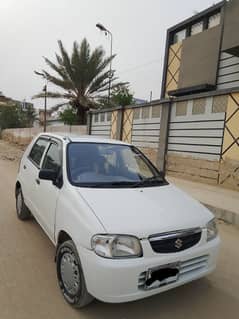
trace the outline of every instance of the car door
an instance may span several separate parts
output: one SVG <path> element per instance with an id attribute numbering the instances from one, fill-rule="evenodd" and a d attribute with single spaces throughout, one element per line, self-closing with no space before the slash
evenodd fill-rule
<path id="1" fill-rule="evenodd" d="M 28 154 L 24 155 L 24 156 L 21 162 L 21 184 L 25 203 L 32 213 L 36 217 L 37 211 L 34 199 L 34 194 L 36 189 L 40 166 L 43 158 L 44 153 L 47 148 L 49 143 L 49 139 L 44 137 L 39 137 L 35 142 L 31 148 Z"/>
<path id="2" fill-rule="evenodd" d="M 43 180 L 38 178 L 34 200 L 38 214 L 40 218 L 39 222 L 52 241 L 54 242 L 55 224 L 55 216 L 56 206 L 59 194 L 62 184 L 62 146 L 60 141 L 51 140 L 49 147 L 45 153 L 44 158 L 42 162 L 41 169 L 55 170 L 58 174 L 58 178 L 56 183 L 48 180 Z"/>

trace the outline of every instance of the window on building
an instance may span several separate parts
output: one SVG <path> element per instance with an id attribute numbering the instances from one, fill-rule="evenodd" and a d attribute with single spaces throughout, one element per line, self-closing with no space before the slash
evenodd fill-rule
<path id="1" fill-rule="evenodd" d="M 98 122 L 98 114 L 95 114 L 94 117 L 94 122 Z"/>
<path id="2" fill-rule="evenodd" d="M 140 108 L 134 108 L 133 117 L 135 119 L 140 119 Z"/>
<path id="3" fill-rule="evenodd" d="M 110 122 L 112 117 L 112 112 L 107 112 L 107 122 Z"/>
<path id="4" fill-rule="evenodd" d="M 187 101 L 183 101 L 181 102 L 177 102 L 176 107 L 176 116 L 186 116 L 187 114 Z"/>
<path id="5" fill-rule="evenodd" d="M 217 96 L 213 98 L 212 113 L 221 113 L 226 112 L 227 108 L 228 101 L 228 97 L 227 95 L 223 95 L 221 96 Z"/>
<path id="6" fill-rule="evenodd" d="M 222 14 L 218 13 L 214 15 L 213 14 L 210 18 L 209 16 L 208 28 L 212 28 L 220 24 L 221 19 L 221 15 Z"/>
<path id="7" fill-rule="evenodd" d="M 186 29 L 184 29 L 174 34 L 173 39 L 173 43 L 177 43 L 183 41 L 186 37 Z"/>
<path id="8" fill-rule="evenodd" d="M 201 21 L 197 23 L 192 25 L 191 30 L 191 35 L 194 35 L 202 32 L 203 30 L 203 21 Z"/>
<path id="9" fill-rule="evenodd" d="M 161 106 L 159 105 L 155 106 L 153 106 L 152 109 L 152 118 L 160 118 L 161 112 Z"/>
<path id="10" fill-rule="evenodd" d="M 197 115 L 204 114 L 206 109 L 206 99 L 200 98 L 202 99 L 197 99 L 193 101 L 193 106 L 192 113 L 193 115 Z"/>
<path id="11" fill-rule="evenodd" d="M 150 108 L 148 107 L 143 107 L 142 110 L 142 118 L 145 119 L 149 118 L 150 112 Z"/>
<path id="12" fill-rule="evenodd" d="M 103 122 L 105 121 L 105 113 L 101 113 L 100 116 L 100 121 Z"/>

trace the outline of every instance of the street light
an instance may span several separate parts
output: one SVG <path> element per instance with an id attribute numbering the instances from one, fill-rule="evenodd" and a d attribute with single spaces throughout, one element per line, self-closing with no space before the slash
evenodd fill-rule
<path id="1" fill-rule="evenodd" d="M 37 71 L 34 71 L 34 73 L 43 77 L 46 81 L 46 83 L 43 88 L 43 92 L 45 92 L 44 99 L 44 116 L 43 131 L 46 132 L 46 120 L 47 104 L 47 87 L 48 81 L 46 79 L 45 74 Z"/>
<path id="2" fill-rule="evenodd" d="M 111 88 L 112 72 L 112 54 L 113 40 L 113 36 L 111 32 L 100 23 L 97 23 L 96 26 L 99 30 L 105 32 L 105 36 L 110 35 L 111 39 L 110 53 L 111 61 L 110 59 L 110 64 L 109 81 L 108 98 L 108 103 L 110 103 L 111 92 Z"/>

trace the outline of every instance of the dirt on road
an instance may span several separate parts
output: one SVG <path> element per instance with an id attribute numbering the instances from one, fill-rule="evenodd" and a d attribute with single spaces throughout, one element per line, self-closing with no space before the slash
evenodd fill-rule
<path id="1" fill-rule="evenodd" d="M 1 140 L 0 141 L 0 160 L 17 161 L 20 159 L 25 149 L 25 147 L 24 146 L 20 146 L 16 144 L 11 144 L 5 141 Z"/>
<path id="2" fill-rule="evenodd" d="M 54 255 L 55 249 L 45 234 L 34 220 L 22 222 L 17 219 L 15 211 L 14 186 L 17 169 L 17 160 L 21 150 L 12 153 L 4 144 L 0 142 L 0 240 L 1 244 L 0 263 L 0 319 L 66 319 L 179 319 L 237 319 L 239 307 L 239 230 L 229 225 L 220 224 L 220 231 L 222 239 L 222 247 L 217 269 L 213 274 L 205 278 L 153 297 L 135 302 L 120 304 L 107 304 L 97 301 L 87 308 L 80 310 L 72 309 L 64 300 L 58 287 L 55 270 Z M 7 160 L 6 155 L 11 157 L 13 153 L 15 160 Z"/>

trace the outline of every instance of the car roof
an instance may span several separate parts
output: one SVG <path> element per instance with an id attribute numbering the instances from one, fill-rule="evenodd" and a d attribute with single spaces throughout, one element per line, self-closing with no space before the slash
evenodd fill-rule
<path id="1" fill-rule="evenodd" d="M 40 133 L 38 137 L 43 137 L 43 136 L 60 139 L 66 143 L 75 142 L 84 142 L 95 143 L 114 144 L 127 145 L 131 145 L 130 143 L 126 143 L 121 141 L 103 137 L 99 136 L 86 135 L 82 135 L 73 133 L 62 132 L 58 132 L 50 133 L 52 132 L 47 132 L 45 133 Z"/>

